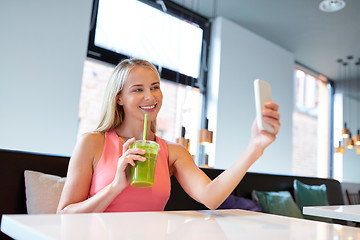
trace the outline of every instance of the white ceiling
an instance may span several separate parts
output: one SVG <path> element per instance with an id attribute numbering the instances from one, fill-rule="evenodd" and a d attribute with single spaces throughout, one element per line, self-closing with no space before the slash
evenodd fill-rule
<path id="1" fill-rule="evenodd" d="M 360 0 L 346 0 L 346 7 L 338 12 L 330 13 L 323 12 L 319 10 L 319 4 L 322 0 L 175 0 L 173 1 L 188 8 L 210 19 L 216 16 L 221 16 L 238 24 L 281 46 L 291 52 L 295 54 L 295 60 L 305 66 L 335 81 L 343 80 L 343 75 L 339 70 L 339 64 L 336 60 L 340 58 L 345 59 L 350 55 L 354 56 L 354 60 L 350 62 L 352 70 L 356 72 L 355 62 L 360 58 Z M 354 79 L 357 74 L 353 73 Z"/>

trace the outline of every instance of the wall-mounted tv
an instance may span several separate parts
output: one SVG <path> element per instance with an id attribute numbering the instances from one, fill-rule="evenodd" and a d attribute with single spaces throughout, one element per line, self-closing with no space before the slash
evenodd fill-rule
<path id="1" fill-rule="evenodd" d="M 168 1 L 164 1 L 165 8 L 153 1 L 125 0 L 95 0 L 94 3 L 92 26 L 90 34 L 88 55 L 115 64 L 125 57 L 134 57 L 146 59 L 166 71 L 175 73 L 192 78 L 198 78 L 201 64 L 204 37 L 207 30 L 208 20 L 188 10 L 185 10 L 175 3 Z"/>

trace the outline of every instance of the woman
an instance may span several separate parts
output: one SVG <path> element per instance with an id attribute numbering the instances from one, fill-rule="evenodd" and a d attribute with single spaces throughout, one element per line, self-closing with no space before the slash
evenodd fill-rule
<path id="1" fill-rule="evenodd" d="M 136 59 L 128 59 L 119 63 L 112 75 L 107 86 L 100 123 L 94 132 L 85 134 L 79 138 L 70 161 L 67 178 L 58 207 L 58 213 L 63 213 L 139 211 L 163 211 L 170 194 L 170 176 L 174 175 L 185 191 L 194 199 L 205 205 L 210 209 L 215 209 L 226 199 L 241 180 L 249 167 L 261 156 L 265 148 L 274 141 L 280 127 L 278 105 L 272 102 L 267 103 L 263 112 L 264 121 L 273 126 L 274 132 L 261 131 L 257 128 L 256 121 L 253 122 L 251 139 L 244 153 L 242 153 L 234 164 L 212 181 L 196 166 L 189 152 L 180 145 L 168 142 L 156 136 L 156 117 L 161 107 L 163 98 L 160 86 L 160 77 L 155 67 L 147 61 Z M 141 139 L 145 112 L 148 116 L 147 139 L 158 142 L 161 148 L 157 159 L 154 185 L 150 188 L 135 188 L 130 185 L 130 167 L 135 165 L 135 161 L 145 161 L 144 157 L 140 156 L 144 150 L 138 149 L 129 149 L 129 145 L 137 139 Z"/>

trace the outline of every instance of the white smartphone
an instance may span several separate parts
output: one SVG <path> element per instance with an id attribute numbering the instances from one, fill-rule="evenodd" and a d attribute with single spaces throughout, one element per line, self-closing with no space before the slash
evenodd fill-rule
<path id="1" fill-rule="evenodd" d="M 256 107 L 256 115 L 258 128 L 262 130 L 265 130 L 272 133 L 274 131 L 273 127 L 269 124 L 264 122 L 262 116 L 262 110 L 265 108 L 264 103 L 272 100 L 271 93 L 271 85 L 267 82 L 260 79 L 256 79 L 254 82 L 255 103 Z"/>

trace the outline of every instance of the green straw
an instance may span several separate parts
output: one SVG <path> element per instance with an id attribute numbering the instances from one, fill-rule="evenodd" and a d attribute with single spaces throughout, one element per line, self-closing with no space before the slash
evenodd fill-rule
<path id="1" fill-rule="evenodd" d="M 144 121 L 143 136 L 143 140 L 145 141 L 146 140 L 146 136 L 147 122 L 147 114 L 145 114 Z"/>

